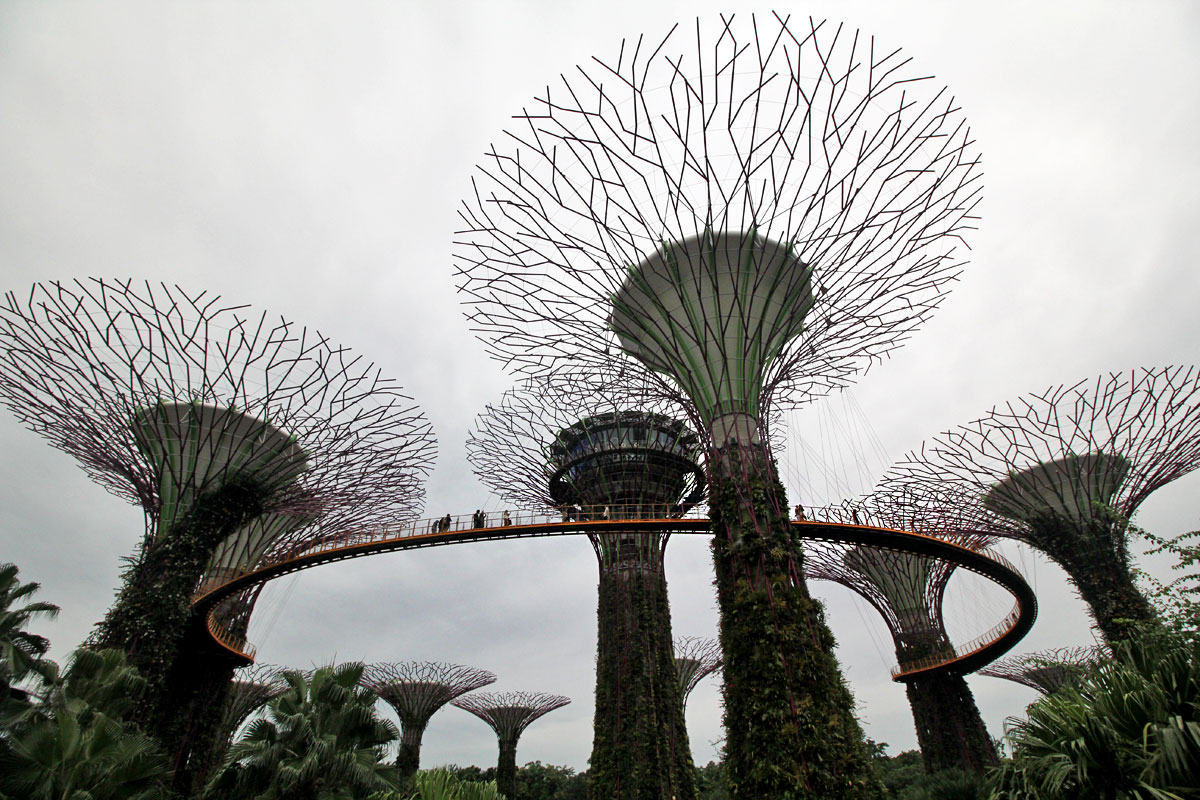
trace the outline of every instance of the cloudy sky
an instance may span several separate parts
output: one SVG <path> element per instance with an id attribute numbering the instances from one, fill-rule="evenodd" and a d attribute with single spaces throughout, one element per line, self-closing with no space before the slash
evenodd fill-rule
<path id="1" fill-rule="evenodd" d="M 99 4 L 6 0 L 0 17 L 0 287 L 23 294 L 34 281 L 98 276 L 143 279 L 200 288 L 313 327 L 373 359 L 423 406 L 440 440 L 440 455 L 426 495 L 429 515 L 503 509 L 471 475 L 462 447 L 474 416 L 512 384 L 469 332 L 456 299 L 450 258 L 457 206 L 484 151 L 534 94 L 592 56 L 612 56 L 625 36 L 659 37 L 676 22 L 770 9 L 742 3 L 370 2 L 114 2 Z M 957 94 L 984 153 L 985 198 L 968 268 L 938 314 L 888 361 L 867 373 L 853 390 L 796 414 L 783 467 L 789 488 L 815 500 L 836 500 L 837 482 L 818 477 L 822 459 L 834 476 L 876 471 L 929 436 L 1025 392 L 1133 366 L 1196 362 L 1200 349 L 1196 224 L 1200 178 L 1194 134 L 1200 127 L 1200 7 L 1191 2 L 876 3 L 794 3 L 786 12 L 843 21 L 907 52 Z M 595 557 L 583 539 L 559 538 L 392 554 L 315 569 L 268 588 L 251 634 L 263 661 L 301 667 L 336 660 L 452 660 L 499 672 L 498 690 L 543 690 L 575 699 L 528 730 L 517 756 L 584 768 L 590 750 L 595 622 Z M 62 657 L 99 621 L 115 590 L 120 557 L 131 552 L 142 531 L 142 512 L 94 487 L 70 460 L 6 417 L 0 418 L 0 559 L 15 561 L 65 612 L 43 628 Z M 916 743 L 902 688 L 886 679 L 891 647 L 871 613 L 838 588 L 820 585 L 868 734 L 901 750 Z M 667 552 L 676 634 L 716 635 L 709 555 L 702 537 L 677 537 Z M 1089 642 L 1087 619 L 1056 567 L 1014 550 L 1042 598 L 1043 612 L 1023 650 Z M 451 708 L 436 716 L 425 738 L 424 763 L 493 763 L 495 738 L 476 718 Z M 1144 505 L 1138 522 L 1166 536 L 1199 527 L 1195 474 L 1160 491 Z M 967 639 L 1000 620 L 1009 604 L 966 581 L 952 592 L 951 626 Z M 970 679 L 992 734 L 1034 698 L 1033 692 L 994 678 Z M 687 718 L 696 759 L 708 761 L 721 734 L 716 686 L 710 679 L 693 696 Z"/>

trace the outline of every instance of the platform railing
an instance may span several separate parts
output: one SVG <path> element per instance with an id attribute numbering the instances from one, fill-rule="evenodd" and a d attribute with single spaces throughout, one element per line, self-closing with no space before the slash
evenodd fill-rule
<path id="1" fill-rule="evenodd" d="M 247 642 L 247 636 L 233 633 L 221 625 L 214 614 L 208 614 L 206 622 L 207 628 L 211 636 L 224 647 L 232 652 L 253 662 L 256 654 L 256 648 Z"/>
<path id="2" fill-rule="evenodd" d="M 947 664 L 967 657 L 983 649 L 1000 638 L 1014 627 L 1020 617 L 1021 608 L 1017 604 L 1005 618 L 983 634 L 963 644 L 952 646 L 950 654 L 943 653 L 897 664 L 890 669 L 893 678 Z"/>
<path id="3" fill-rule="evenodd" d="M 486 512 L 463 514 L 421 519 L 368 529 L 342 531 L 296 547 L 279 549 L 246 570 L 226 572 L 203 581 L 193 597 L 198 599 L 245 575 L 295 560 L 335 551 L 420 537 L 512 526 L 526 527 L 574 522 L 607 522 L 623 519 L 643 521 L 661 519 L 699 519 L 708 517 L 707 506 L 685 508 L 677 504 L 637 504 L 625 505 L 521 509 Z M 1010 630 L 1020 617 L 1021 608 L 1018 603 L 1003 620 L 981 635 L 944 653 L 896 665 L 891 668 L 892 677 L 937 667 L 967 657 L 994 642 Z M 806 509 L 805 522 L 888 527 L 883 520 L 871 519 L 862 521 L 850 518 L 841 507 Z M 255 650 L 243 636 L 230 633 L 209 613 L 206 625 L 214 639 L 230 650 L 253 660 Z M 975 552 L 1016 572 L 1011 562 L 990 548 L 978 548 Z M 912 532 L 937 538 L 934 530 L 918 530 Z"/>
<path id="4" fill-rule="evenodd" d="M 276 550 L 245 571 L 230 571 L 203 581 L 193 596 L 197 599 L 242 576 L 297 559 L 348 548 L 441 534 L 517 526 L 526 527 L 567 522 L 603 522 L 615 520 L 694 519 L 707 518 L 707 509 L 703 507 L 686 508 L 677 504 L 635 504 L 604 506 L 572 506 L 560 508 L 539 508 L 481 512 L 483 519 L 476 519 L 475 513 L 421 519 L 372 528 L 341 531 L 295 547 Z"/>

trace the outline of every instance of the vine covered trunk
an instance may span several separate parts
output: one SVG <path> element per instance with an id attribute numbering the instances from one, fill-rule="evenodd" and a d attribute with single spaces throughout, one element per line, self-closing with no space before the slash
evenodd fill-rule
<path id="1" fill-rule="evenodd" d="M 499 738 L 499 755 L 496 774 L 497 788 L 505 800 L 517 800 L 516 793 L 516 780 L 517 768 L 516 764 L 517 736 L 510 739 L 506 737 Z"/>
<path id="2" fill-rule="evenodd" d="M 147 682 L 136 713 L 136 721 L 158 738 L 172 758 L 181 746 L 180 710 L 192 699 L 195 681 L 205 681 L 205 676 L 196 669 L 199 665 L 182 663 L 192 657 L 194 648 L 184 646 L 187 639 L 204 635 L 197 630 L 204 622 L 195 620 L 191 605 L 193 594 L 214 552 L 224 540 L 263 512 L 263 491 L 255 484 L 230 483 L 197 499 L 190 511 L 163 533 L 128 576 L 118 598 L 99 626 L 92 643 L 97 647 L 122 649 Z"/>
<path id="3" fill-rule="evenodd" d="M 955 768 L 983 774 L 988 768 L 999 764 L 999 759 L 965 678 L 960 675 L 941 675 L 907 681 L 906 691 L 913 715 L 920 749 L 926 770 L 930 773 L 950 768 Z"/>
<path id="4" fill-rule="evenodd" d="M 218 766 L 217 759 L 228 748 L 229 742 L 220 742 L 222 713 L 233 685 L 236 668 L 242 664 L 232 655 L 213 643 L 201 618 L 196 618 L 180 646 L 180 655 L 167 677 L 166 696 L 174 712 L 160 716 L 156 732 L 169 757 L 174 760 L 174 786 L 180 795 L 186 797 L 200 792 L 212 770 Z"/>
<path id="5" fill-rule="evenodd" d="M 822 800 L 877 797 L 881 788 L 872 776 L 859 724 L 853 714 L 853 700 L 833 654 L 834 639 L 824 620 L 822 606 L 810 596 L 802 572 L 802 546 L 787 517 L 787 500 L 772 459 L 762 446 L 737 447 L 736 443 L 715 451 L 709 461 L 710 507 L 714 533 L 713 548 L 724 660 L 725 762 L 732 800 Z"/>
<path id="6" fill-rule="evenodd" d="M 660 558 L 639 558 L 601 565 L 599 586 L 597 675 L 593 749 L 589 769 L 589 796 L 597 800 L 689 800 L 696 797 L 694 769 L 691 757 L 674 658 L 667 587 Z"/>
<path id="7" fill-rule="evenodd" d="M 424 727 L 406 726 L 402 725 L 402 730 L 396 760 L 398 782 L 402 790 L 411 790 L 415 788 L 415 775 L 419 770 L 421 745 L 424 731 Z"/>
<path id="8" fill-rule="evenodd" d="M 1128 557 L 1128 523 L 1113 512 L 1088 520 L 1078 521 L 1048 513 L 1030 520 L 1030 542 L 1063 567 L 1090 610 L 1097 626 L 1106 640 L 1112 642 L 1128 639 L 1137 627 L 1156 620 L 1153 607 L 1135 584 Z"/>

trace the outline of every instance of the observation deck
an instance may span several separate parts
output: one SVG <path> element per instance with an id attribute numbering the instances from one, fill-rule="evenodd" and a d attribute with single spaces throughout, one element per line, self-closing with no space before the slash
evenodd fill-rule
<path id="1" fill-rule="evenodd" d="M 447 526 L 442 518 L 419 520 L 393 526 L 337 534 L 299 548 L 267 554 L 253 569 L 237 574 L 212 577 L 202 583 L 193 599 L 193 610 L 203 616 L 216 644 L 246 664 L 254 662 L 254 651 L 243 638 L 224 631 L 212 613 L 222 600 L 245 588 L 318 565 L 394 551 L 477 542 L 560 535 L 597 535 L 635 531 L 687 535 L 711 533 L 711 524 L 706 511 L 694 509 L 680 515 L 678 505 L 656 509 L 640 503 L 637 518 L 624 518 L 624 508 L 604 508 L 518 510 L 505 522 L 501 514 L 489 514 L 485 526 L 476 526 L 472 514 L 452 516 Z M 969 674 L 1004 655 L 1030 631 L 1037 613 L 1036 596 L 1015 566 L 994 551 L 965 547 L 928 534 L 844 521 L 838 509 L 809 509 L 810 519 L 791 522 L 802 539 L 870 547 L 941 559 L 986 578 L 1008 591 L 1015 600 L 1012 609 L 990 629 L 964 644 L 956 644 L 950 653 L 894 666 L 891 672 L 894 681 L 903 682 L 944 674 Z"/>

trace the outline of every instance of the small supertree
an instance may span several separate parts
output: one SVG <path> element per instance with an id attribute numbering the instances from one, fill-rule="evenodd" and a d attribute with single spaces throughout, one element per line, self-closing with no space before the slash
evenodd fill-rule
<path id="1" fill-rule="evenodd" d="M 796 24 L 777 16 L 674 29 L 663 40 L 624 42 L 614 60 L 596 60 L 535 101 L 475 175 L 455 251 L 469 316 L 497 358 L 528 374 L 605 370 L 615 361 L 685 408 L 705 444 L 724 658 L 726 754 L 733 798 L 818 797 L 870 791 L 867 757 L 821 610 L 803 582 L 799 541 L 787 520 L 787 501 L 760 429 L 774 407 L 803 402 L 847 382 L 903 340 L 936 307 L 957 270 L 952 245 L 968 230 L 978 195 L 978 163 L 968 129 L 951 95 L 906 67 L 909 60 L 854 31 L 809 20 Z"/>
<path id="2" fill-rule="evenodd" d="M 497 769 L 497 787 L 504 798 L 515 798 L 516 768 L 516 752 L 519 738 L 530 724 L 546 714 L 570 703 L 569 698 L 538 692 L 521 692 L 489 693 L 485 692 L 465 695 L 454 700 L 452 704 L 473 714 L 488 724 L 498 736 L 499 754 Z"/>
<path id="3" fill-rule="evenodd" d="M 957 565 L 944 560 L 900 551 L 822 541 L 806 543 L 805 571 L 808 578 L 833 581 L 858 593 L 880 613 L 891 633 L 900 667 L 942 657 L 953 660 L 955 653 L 943 621 L 944 592 Z M 921 670 L 904 680 L 925 768 L 931 772 L 956 767 L 980 773 L 999 761 L 971 691 L 961 671 L 938 670 L 930 674 Z M 930 534 L 964 547 L 979 549 L 990 543 L 987 537 L 960 527 L 952 508 L 914 504 L 905 496 L 877 495 L 821 511 L 820 517 Z"/>
<path id="4" fill-rule="evenodd" d="M 978 674 L 1007 679 L 1035 689 L 1045 695 L 1051 694 L 1065 686 L 1075 684 L 1089 666 L 1099 660 L 1106 654 L 1103 648 L 1096 646 L 1058 648 L 1004 658 L 992 663 Z"/>
<path id="5" fill-rule="evenodd" d="M 364 684 L 394 709 L 400 720 L 401 734 L 396 763 L 402 787 L 409 787 L 414 776 L 419 769 L 422 736 L 433 714 L 459 696 L 494 682 L 497 675 L 485 670 L 447 663 L 410 661 L 395 663 L 380 663 L 369 665 L 364 674 Z"/>
<path id="6" fill-rule="evenodd" d="M 506 393 L 499 404 L 487 407 L 466 447 L 478 477 L 501 496 L 530 505 L 556 507 L 564 517 L 631 519 L 676 517 L 702 498 L 697 437 L 682 422 L 651 411 L 626 409 L 592 385 L 576 379 L 569 392 L 534 380 Z M 593 748 L 587 777 L 592 796 L 616 799 L 652 796 L 694 798 L 694 770 L 673 661 L 671 621 L 663 558 L 670 530 L 638 530 L 632 526 L 627 530 L 588 533 L 599 567 L 597 618 L 597 662 Z"/>
<path id="7" fill-rule="evenodd" d="M 211 654 L 211 639 L 191 611 L 191 598 L 206 570 L 241 567 L 273 537 L 298 534 L 296 527 L 317 519 L 345 526 L 416 515 L 421 497 L 420 476 L 429 469 L 433 446 L 428 424 L 395 385 L 357 355 L 291 323 L 222 303 L 218 297 L 159 285 L 91 280 L 35 285 L 26 297 L 8 293 L 0 304 L 0 398 L 25 425 L 77 459 L 89 476 L 117 495 L 142 506 L 147 526 L 116 601 L 93 637 L 93 645 L 123 649 L 148 682 L 137 716 L 182 766 L 202 720 L 213 726 L 224 697 L 212 695 L 213 670 L 196 668 Z M 236 661 L 223 665 L 226 688 Z"/>
<path id="8" fill-rule="evenodd" d="M 220 721 L 216 728 L 213 745 L 206 755 L 208 763 L 202 773 L 206 774 L 216 765 L 222 762 L 239 729 L 251 715 L 262 708 L 270 701 L 286 690 L 287 684 L 282 678 L 279 668 L 273 665 L 255 664 L 238 670 L 222 705 Z"/>
<path id="9" fill-rule="evenodd" d="M 1154 610 L 1134 581 L 1129 558 L 1129 519 L 1142 501 L 1158 488 L 1200 467 L 1200 368 L 1166 367 L 1110 374 L 1033 394 L 995 408 L 983 418 L 940 434 L 890 470 L 884 482 L 916 492 L 957 489 L 977 517 L 975 528 L 1027 543 L 1060 564 L 1087 604 L 1102 634 L 1109 642 L 1126 637 L 1135 625 L 1154 620 Z"/>
<path id="10" fill-rule="evenodd" d="M 682 704 L 685 708 L 691 693 L 704 678 L 720 669 L 722 664 L 719 644 L 716 640 L 698 637 L 679 637 L 674 640 L 674 659 L 678 676 Z"/>

